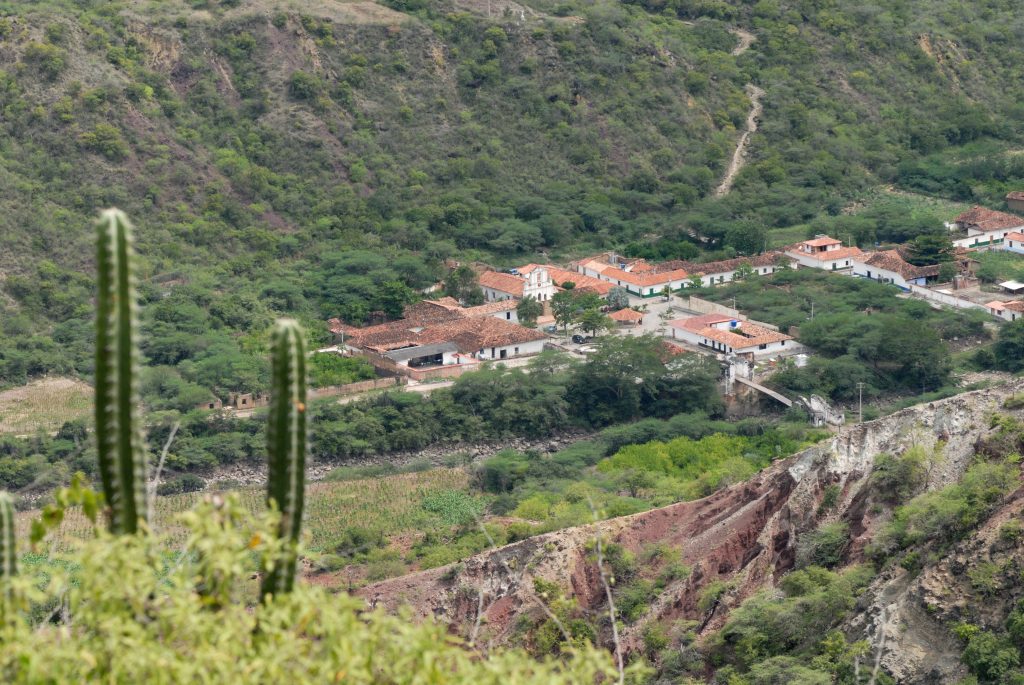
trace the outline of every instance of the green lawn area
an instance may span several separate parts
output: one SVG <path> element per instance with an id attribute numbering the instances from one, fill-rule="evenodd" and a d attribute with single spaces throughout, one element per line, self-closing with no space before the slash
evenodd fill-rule
<path id="1" fill-rule="evenodd" d="M 997 283 L 1009 280 L 1024 281 L 1024 255 L 1001 250 L 988 251 L 976 253 L 974 257 L 981 263 L 978 274 L 984 283 Z"/>

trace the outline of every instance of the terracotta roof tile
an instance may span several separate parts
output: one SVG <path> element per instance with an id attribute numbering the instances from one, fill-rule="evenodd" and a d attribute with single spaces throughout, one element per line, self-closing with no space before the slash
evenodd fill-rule
<path id="1" fill-rule="evenodd" d="M 1024 233 L 1020 232 L 1011 232 L 1004 237 L 1009 240 L 1014 240 L 1024 242 Z"/>
<path id="2" fill-rule="evenodd" d="M 692 330 L 699 330 L 717 323 L 722 323 L 731 321 L 738 318 L 716 313 L 710 313 L 696 316 L 680 318 L 669 322 L 670 326 L 678 328 L 686 328 Z"/>
<path id="3" fill-rule="evenodd" d="M 1010 191 L 1006 196 L 1005 200 L 1024 200 L 1024 191 Z"/>
<path id="4" fill-rule="evenodd" d="M 932 265 L 919 267 L 908 263 L 897 250 L 886 250 L 866 254 L 863 258 L 855 260 L 864 264 L 896 273 L 905 279 L 912 279 L 939 275 L 940 265 Z"/>
<path id="5" fill-rule="evenodd" d="M 864 253 L 859 247 L 844 247 L 836 250 L 828 250 L 817 252 L 804 252 L 797 249 L 793 249 L 787 250 L 803 257 L 807 257 L 822 261 L 827 261 L 835 259 L 844 259 L 850 257 L 855 257 Z M 807 243 L 801 243 L 800 245 Z"/>
<path id="6" fill-rule="evenodd" d="M 461 310 L 465 317 L 488 316 L 500 312 L 504 312 L 517 309 L 518 301 L 510 299 L 506 299 L 466 308 Z"/>
<path id="7" fill-rule="evenodd" d="M 672 281 L 678 281 L 686 279 L 688 275 L 686 271 L 681 269 L 658 273 L 640 273 L 628 272 L 613 266 L 606 266 L 600 272 L 605 277 L 640 287 L 664 285 L 668 285 Z"/>
<path id="8" fill-rule="evenodd" d="M 984 232 L 1024 226 L 1024 218 L 1004 212 L 993 210 L 976 205 L 956 217 L 954 222 L 961 225 L 965 228 L 975 229 Z"/>
<path id="9" fill-rule="evenodd" d="M 528 274 L 537 268 L 543 268 L 547 270 L 553 282 L 558 286 L 567 281 L 574 282 L 576 290 L 582 290 L 586 288 L 590 288 L 602 297 L 607 295 L 614 285 L 602 280 L 576 272 L 549 265 L 528 264 L 518 269 L 521 274 Z"/>
<path id="10" fill-rule="evenodd" d="M 640 322 L 643 318 L 643 313 L 630 309 L 622 309 L 611 313 L 609 316 L 613 320 L 621 322 Z"/>
<path id="11" fill-rule="evenodd" d="M 479 275 L 479 286 L 485 287 L 522 298 L 526 282 L 522 278 L 509 274 L 491 271 L 485 271 Z"/>
<path id="12" fill-rule="evenodd" d="M 675 268 L 681 268 L 692 274 L 699 274 L 703 275 L 733 272 L 743 264 L 748 264 L 754 268 L 776 265 L 780 257 L 784 257 L 782 252 L 772 251 L 750 257 L 738 257 L 732 259 L 701 263 L 682 261 L 665 262 L 662 266 L 671 265 Z"/>
<path id="13" fill-rule="evenodd" d="M 835 239 L 828 236 L 824 236 L 802 242 L 803 244 L 812 247 L 826 247 L 831 245 L 842 244 L 842 240 Z"/>

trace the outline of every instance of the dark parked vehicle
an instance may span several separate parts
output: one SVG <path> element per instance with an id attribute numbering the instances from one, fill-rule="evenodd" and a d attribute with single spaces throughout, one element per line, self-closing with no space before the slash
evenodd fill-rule
<path id="1" fill-rule="evenodd" d="M 571 338 L 571 342 L 578 344 L 583 344 L 591 342 L 594 339 L 590 336 L 585 336 L 578 334 L 574 334 Z"/>

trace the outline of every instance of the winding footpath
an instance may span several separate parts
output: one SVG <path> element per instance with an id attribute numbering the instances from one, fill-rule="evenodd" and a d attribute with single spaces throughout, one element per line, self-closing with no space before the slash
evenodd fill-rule
<path id="1" fill-rule="evenodd" d="M 763 111 L 762 99 L 765 94 L 764 90 L 751 83 L 746 85 L 745 90 L 751 102 L 751 108 L 747 118 L 745 128 L 738 141 L 724 177 L 714 193 L 714 197 L 721 197 L 729 193 L 737 175 L 746 162 L 746 154 L 751 135 L 757 130 L 758 120 Z M 731 31 L 739 38 L 739 42 L 730 54 L 736 56 L 743 54 L 749 48 L 756 38 L 753 34 L 738 28 Z"/>

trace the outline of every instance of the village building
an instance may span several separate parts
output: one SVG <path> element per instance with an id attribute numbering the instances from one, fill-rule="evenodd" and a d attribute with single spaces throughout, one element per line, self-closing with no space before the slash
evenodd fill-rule
<path id="1" fill-rule="evenodd" d="M 607 296 L 609 291 L 616 286 L 608 282 L 579 272 L 550 265 L 528 264 L 517 269 L 520 275 L 526 276 L 538 269 L 546 269 L 556 288 L 563 288 L 566 283 L 572 283 L 575 290 L 594 292 L 603 298 Z"/>
<path id="2" fill-rule="evenodd" d="M 684 269 L 689 273 L 692 281 L 693 276 L 698 276 L 701 280 L 701 284 L 706 287 L 730 282 L 736 279 L 736 272 L 747 266 L 754 275 L 770 275 L 779 270 L 788 268 L 791 260 L 781 252 L 773 251 L 750 257 L 741 257 L 713 262 L 702 263 L 684 262 L 668 262 Z"/>
<path id="3" fill-rule="evenodd" d="M 1015 300 L 1006 302 L 994 301 L 986 303 L 985 306 L 992 315 L 1003 319 L 1007 321 L 1015 321 L 1018 319 L 1024 319 L 1024 301 Z"/>
<path id="4" fill-rule="evenodd" d="M 346 327 L 335 318 L 329 322 L 332 332 L 343 333 L 345 346 L 348 351 L 362 356 L 378 369 L 390 374 L 404 375 L 419 380 L 428 378 L 457 376 L 484 361 L 501 360 L 538 354 L 543 350 L 547 336 L 540 332 L 487 314 L 434 322 L 407 319 L 364 328 Z"/>
<path id="5" fill-rule="evenodd" d="M 1024 212 L 1024 191 L 1011 191 L 1006 195 L 1005 199 L 1008 207 L 1011 211 L 1018 212 Z"/>
<path id="6" fill-rule="evenodd" d="M 1014 215 L 977 206 L 975 206 L 955 217 L 952 225 L 954 229 L 966 234 L 965 237 L 954 238 L 952 242 L 955 247 L 978 249 L 997 247 L 1011 233 L 1024 231 L 1024 218 Z"/>
<path id="7" fill-rule="evenodd" d="M 1019 294 L 1024 293 L 1024 284 L 1015 280 L 1011 280 L 999 283 L 999 287 L 1003 289 L 1006 292 L 1013 294 Z"/>
<path id="8" fill-rule="evenodd" d="M 624 308 L 611 313 L 608 316 L 620 326 L 636 326 L 642 323 L 643 317 L 642 313 L 632 309 Z"/>
<path id="9" fill-rule="evenodd" d="M 774 330 L 726 315 L 713 313 L 673 320 L 669 323 L 673 339 L 728 355 L 732 354 L 757 358 L 794 352 L 802 347 L 790 336 Z"/>
<path id="10" fill-rule="evenodd" d="M 479 284 L 484 294 L 485 301 L 490 302 L 512 299 L 520 300 L 530 296 L 541 302 L 548 302 L 557 290 L 546 268 L 540 267 L 525 275 L 520 275 L 491 271 L 485 271 L 479 275 Z"/>
<path id="11" fill-rule="evenodd" d="M 797 263 L 799 267 L 813 268 L 834 271 L 847 271 L 852 269 L 852 259 L 863 254 L 858 247 L 844 247 L 841 241 L 825 235 L 818 235 L 813 239 L 802 242 L 785 249 L 785 255 Z"/>
<path id="12" fill-rule="evenodd" d="M 908 291 L 911 285 L 924 286 L 929 282 L 937 279 L 940 269 L 940 265 L 916 266 L 909 263 L 902 257 L 899 251 L 894 249 L 874 252 L 863 254 L 852 259 L 853 275 L 895 285 L 903 290 Z"/>
<path id="13" fill-rule="evenodd" d="M 1015 231 L 1009 233 L 1005 236 L 1001 245 L 1001 249 L 1013 252 L 1020 254 L 1024 254 L 1024 232 L 1019 232 Z"/>
<path id="14" fill-rule="evenodd" d="M 653 265 L 642 259 L 621 258 L 613 251 L 598 256 L 578 261 L 573 264 L 577 272 L 626 289 L 629 293 L 641 297 L 650 297 L 660 295 L 666 287 L 674 291 L 686 286 L 689 274 L 683 268 L 672 268 L 672 265 Z"/>

